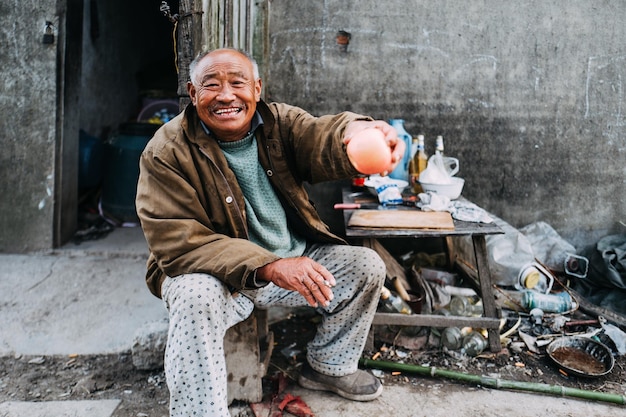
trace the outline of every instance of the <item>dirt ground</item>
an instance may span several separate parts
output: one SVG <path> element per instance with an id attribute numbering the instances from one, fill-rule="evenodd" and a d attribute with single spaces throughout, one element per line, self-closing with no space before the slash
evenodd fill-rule
<path id="1" fill-rule="evenodd" d="M 130 352 L 118 354 L 89 356 L 17 357 L 0 357 L 0 401 L 36 401 L 102 399 L 122 399 L 113 417 L 168 416 L 168 392 L 163 371 L 138 371 L 133 367 Z M 534 382 L 616 394 L 626 395 L 626 357 L 617 355 L 613 370 L 607 376 L 591 379 L 562 374 L 545 353 L 533 353 L 526 349 L 505 349 L 499 354 L 484 353 L 476 357 L 468 357 L 455 352 L 444 352 L 441 348 L 427 343 L 419 350 L 411 350 L 395 345 L 388 341 L 375 340 L 373 348 L 365 352 L 365 357 L 428 366 L 459 372 L 495 377 L 505 380 Z M 269 378 L 281 372 L 286 374 L 288 382 L 293 384 L 304 357 L 306 341 L 312 337 L 318 317 L 311 314 L 296 314 L 271 326 L 276 341 L 268 374 Z M 416 384 L 431 381 L 458 389 L 464 383 L 422 376 L 375 370 L 375 374 L 381 378 L 384 384 Z M 239 404 L 239 416 L 252 416 L 251 410 L 243 404 Z M 383 328 L 379 333 L 382 338 L 390 336 Z M 264 383 L 270 395 L 272 383 Z"/>

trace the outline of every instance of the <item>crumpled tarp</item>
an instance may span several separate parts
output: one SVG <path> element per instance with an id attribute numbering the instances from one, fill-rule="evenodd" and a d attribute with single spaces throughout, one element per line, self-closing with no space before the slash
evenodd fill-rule
<path id="1" fill-rule="evenodd" d="M 626 234 L 605 236 L 595 244 L 581 250 L 579 254 L 589 259 L 589 269 L 586 278 L 577 280 L 572 284 L 572 288 L 578 292 L 590 302 L 622 314 L 626 314 Z"/>

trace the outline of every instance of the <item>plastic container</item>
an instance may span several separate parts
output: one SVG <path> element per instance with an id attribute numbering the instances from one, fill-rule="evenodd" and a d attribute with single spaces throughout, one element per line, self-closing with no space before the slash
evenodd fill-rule
<path id="1" fill-rule="evenodd" d="M 159 126 L 154 124 L 142 123 L 128 123 L 120 126 L 118 133 L 113 136 L 109 142 L 104 145 L 104 158 L 105 164 L 103 178 L 101 204 L 104 216 L 121 223 L 139 222 L 136 214 L 135 199 L 139 174 L 139 159 L 144 148 Z"/>
<path id="2" fill-rule="evenodd" d="M 458 280 L 458 275 L 444 270 L 432 268 L 425 267 L 421 267 L 419 270 L 420 276 L 428 281 L 434 282 L 440 285 L 444 285 L 453 286 L 457 284 Z"/>
<path id="3" fill-rule="evenodd" d="M 402 159 L 395 168 L 389 175 L 389 177 L 410 182 L 409 173 L 409 164 L 411 157 L 411 149 L 412 137 L 404 128 L 404 119 L 390 119 L 389 124 L 396 129 L 399 139 L 405 142 L 406 147 L 404 155 Z"/>
<path id="4" fill-rule="evenodd" d="M 103 144 L 102 140 L 89 134 L 81 129 L 79 132 L 79 152 L 78 175 L 78 182 L 79 190 L 83 190 L 95 187 L 101 183 L 103 174 Z"/>
<path id="5" fill-rule="evenodd" d="M 553 294 L 543 294 L 533 291 L 528 290 L 524 292 L 522 300 L 523 305 L 527 310 L 540 309 L 547 313 L 562 313 L 572 309 L 572 299 L 568 292 L 564 292 Z"/>
<path id="6" fill-rule="evenodd" d="M 546 294 L 550 292 L 553 286 L 554 278 L 551 272 L 547 270 L 541 265 L 538 263 L 534 262 L 522 267 L 518 276 L 518 282 L 515 287 L 519 290 L 529 289 Z"/>
<path id="7" fill-rule="evenodd" d="M 162 124 L 167 122 L 176 116 L 180 112 L 178 100 L 174 99 L 163 99 L 161 100 L 149 100 L 142 109 L 137 117 L 137 121 L 141 123 L 151 123 Z"/>

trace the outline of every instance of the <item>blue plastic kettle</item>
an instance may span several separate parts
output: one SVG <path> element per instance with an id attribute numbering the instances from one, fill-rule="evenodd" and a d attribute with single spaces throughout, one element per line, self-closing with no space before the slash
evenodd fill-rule
<path id="1" fill-rule="evenodd" d="M 410 154 L 411 143 L 412 139 L 410 134 L 405 130 L 404 125 L 404 119 L 390 119 L 389 124 L 396 129 L 399 139 L 404 141 L 406 146 L 404 155 L 402 159 L 398 164 L 394 170 L 389 174 L 389 177 L 400 180 L 409 181 L 409 172 L 408 172 L 411 155 Z"/>

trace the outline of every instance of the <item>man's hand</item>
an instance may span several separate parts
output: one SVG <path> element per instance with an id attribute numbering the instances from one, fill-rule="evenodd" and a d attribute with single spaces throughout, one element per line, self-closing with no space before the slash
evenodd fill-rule
<path id="1" fill-rule="evenodd" d="M 397 131 L 389 124 L 381 120 L 370 121 L 362 120 L 356 120 L 350 122 L 346 127 L 343 141 L 347 145 L 353 136 L 354 137 L 360 131 L 370 128 L 376 128 L 381 130 L 385 136 L 385 140 L 389 146 L 392 153 L 392 163 L 388 170 L 380 173 L 381 176 L 386 176 L 392 171 L 403 158 L 406 150 L 406 145 L 404 141 L 399 139 L 397 135 Z"/>
<path id="2" fill-rule="evenodd" d="M 336 282 L 334 276 L 323 266 L 309 258 L 305 257 L 298 257 L 296 258 L 285 258 L 276 261 L 257 269 L 257 278 L 262 280 L 269 281 L 282 288 L 299 292 L 307 301 L 312 307 L 317 307 L 319 302 L 322 306 L 328 306 L 333 297 L 331 287 L 335 286 Z"/>

